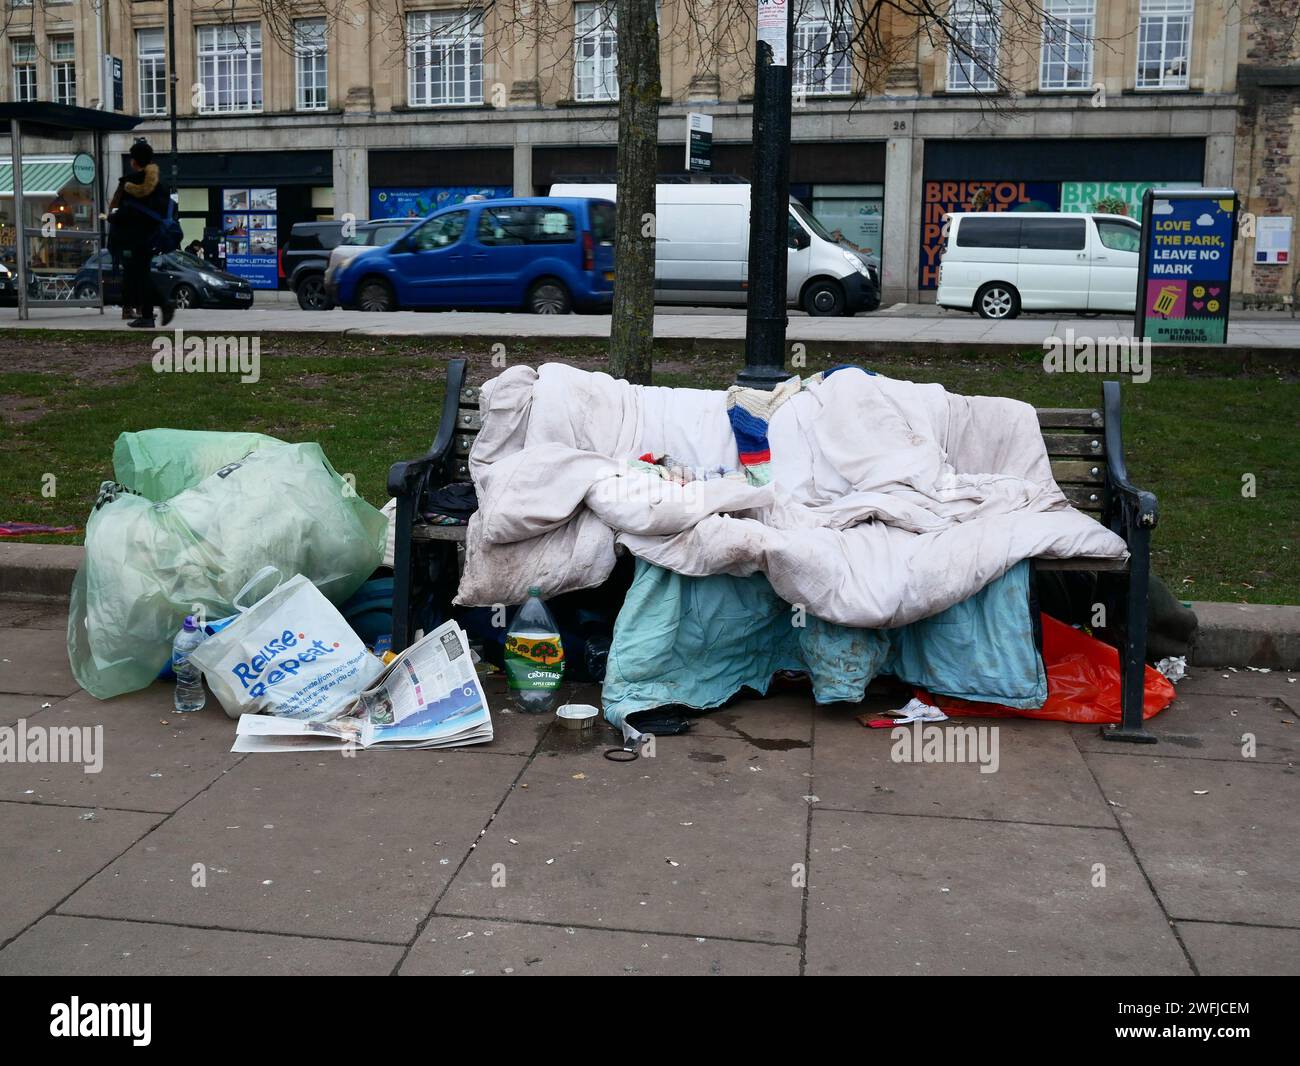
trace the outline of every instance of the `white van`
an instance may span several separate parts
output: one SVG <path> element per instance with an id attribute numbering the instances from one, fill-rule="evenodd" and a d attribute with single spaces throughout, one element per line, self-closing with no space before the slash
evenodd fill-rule
<path id="1" fill-rule="evenodd" d="M 976 312 L 986 319 L 1014 318 L 1022 311 L 1117 312 L 1132 314 L 1135 308 L 1141 227 L 1124 215 L 1009 212 L 1005 213 L 956 213 L 949 216 L 948 235 L 940 266 L 937 303 L 945 308 Z"/>
<path id="2" fill-rule="evenodd" d="M 656 303 L 745 306 L 748 282 L 750 185 L 660 184 L 656 188 Z M 799 307 L 816 316 L 851 315 L 859 311 L 874 311 L 880 302 L 880 267 L 874 260 L 838 244 L 808 210 L 792 199 L 789 208 L 787 258 L 787 297 L 789 306 Z M 615 200 L 617 187 L 611 184 L 553 184 L 551 197 L 592 197 Z"/>

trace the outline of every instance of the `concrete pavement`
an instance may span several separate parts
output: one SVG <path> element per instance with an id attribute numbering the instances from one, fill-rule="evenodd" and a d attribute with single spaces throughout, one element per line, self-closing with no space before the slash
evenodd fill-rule
<path id="1" fill-rule="evenodd" d="M 506 709 L 499 685 L 490 687 L 497 739 L 466 751 L 232 756 L 233 725 L 214 704 L 192 717 L 174 714 L 167 685 L 102 703 L 79 691 L 66 666 L 63 602 L 0 600 L 0 725 L 103 727 L 102 772 L 67 763 L 0 763 L 0 973 L 603 973 L 956 973 L 1231 974 L 1300 972 L 1300 844 L 1294 829 L 1300 810 L 1300 685 L 1289 674 L 1194 670 L 1178 689 L 1178 701 L 1151 723 L 1162 743 L 1153 748 L 1107 744 L 1092 727 L 1027 721 L 966 720 L 998 732 L 998 767 L 894 762 L 889 731 L 864 729 L 853 716 L 902 702 L 817 708 L 803 691 L 744 701 L 698 719 L 690 735 L 659 739 L 655 757 L 620 765 L 601 758 L 612 731 L 584 739 Z"/>
<path id="2" fill-rule="evenodd" d="M 197 310 L 180 312 L 171 327 L 206 333 L 330 333 L 363 336 L 481 337 L 489 340 L 603 338 L 609 336 L 610 318 L 606 315 L 537 316 L 517 313 L 465 312 L 401 312 L 374 314 L 337 309 L 327 312 L 307 312 L 275 299 L 245 310 Z M 973 315 L 905 307 L 849 318 L 815 318 L 792 312 L 786 338 L 793 342 L 859 345 L 1014 347 L 1040 347 L 1046 337 L 1064 337 L 1069 328 L 1079 337 L 1130 337 L 1132 318 L 1025 315 L 1012 321 L 990 322 Z M 745 316 L 738 310 L 660 308 L 655 320 L 656 339 L 735 343 L 744 340 Z M 1300 350 L 1300 322 L 1278 314 L 1234 317 L 1229 326 L 1228 347 L 1260 351 Z M 55 309 L 36 308 L 24 323 L 13 309 L 0 309 L 0 329 L 124 330 L 128 328 L 114 308 L 104 313 L 84 308 Z"/>

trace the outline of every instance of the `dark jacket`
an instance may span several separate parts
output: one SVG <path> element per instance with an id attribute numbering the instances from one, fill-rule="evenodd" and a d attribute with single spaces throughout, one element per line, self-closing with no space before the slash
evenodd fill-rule
<path id="1" fill-rule="evenodd" d="M 124 175 L 119 184 L 120 196 L 114 197 L 119 205 L 113 215 L 113 243 L 115 247 L 125 249 L 147 248 L 151 243 L 159 227 L 159 222 L 144 211 L 138 210 L 135 205 L 141 205 L 160 217 L 165 216 L 170 194 L 168 187 L 162 182 L 158 165 L 150 163 L 141 171 Z"/>

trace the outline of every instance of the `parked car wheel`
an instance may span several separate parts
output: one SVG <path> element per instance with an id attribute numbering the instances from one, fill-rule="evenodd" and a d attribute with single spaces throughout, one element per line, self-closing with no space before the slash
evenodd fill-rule
<path id="1" fill-rule="evenodd" d="M 1016 318 L 1020 310 L 1020 301 L 1018 293 L 1014 287 L 1006 283 L 994 282 L 984 285 L 977 293 L 975 299 L 975 309 L 982 318 L 992 320 Z"/>
<path id="2" fill-rule="evenodd" d="M 829 279 L 820 279 L 814 281 L 805 289 L 802 302 L 805 311 L 811 316 L 822 317 L 839 316 L 844 313 L 846 304 L 845 296 L 842 288 L 836 281 Z"/>
<path id="3" fill-rule="evenodd" d="M 323 274 L 310 274 L 301 279 L 298 285 L 296 294 L 299 305 L 303 310 L 318 311 L 330 310 L 334 306 L 328 296 L 324 285 Z"/>
<path id="4" fill-rule="evenodd" d="M 73 295 L 76 300 L 89 300 L 96 299 L 98 295 L 98 286 L 92 283 L 87 282 L 83 282 L 76 287 Z"/>
<path id="5" fill-rule="evenodd" d="M 368 278 L 362 282 L 358 288 L 356 300 L 359 310 L 367 312 L 386 312 L 396 310 L 397 304 L 393 290 L 389 283 L 381 278 Z"/>
<path id="6" fill-rule="evenodd" d="M 195 307 L 197 303 L 197 293 L 189 284 L 180 283 L 173 288 L 170 301 L 179 309 L 189 309 Z"/>
<path id="7" fill-rule="evenodd" d="M 556 279 L 546 278 L 535 283 L 529 291 L 526 306 L 532 314 L 566 314 L 572 311 L 572 300 L 567 288 Z"/>

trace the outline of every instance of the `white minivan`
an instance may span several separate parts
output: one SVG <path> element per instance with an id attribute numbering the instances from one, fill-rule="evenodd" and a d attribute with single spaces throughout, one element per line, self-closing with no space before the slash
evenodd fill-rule
<path id="1" fill-rule="evenodd" d="M 659 184 L 656 188 L 656 303 L 670 304 L 745 306 L 748 283 L 750 185 L 738 184 Z M 836 242 L 808 210 L 792 198 L 789 206 L 787 250 L 787 298 L 789 306 L 798 307 L 815 316 L 849 315 L 878 308 L 880 300 L 879 263 Z M 617 187 L 611 184 L 553 184 L 551 197 L 592 197 L 615 200 Z"/>
<path id="2" fill-rule="evenodd" d="M 1112 312 L 1132 313 L 1135 309 L 1141 225 L 1123 215 L 1011 212 L 951 214 L 940 266 L 937 303 L 945 308 L 976 312 L 986 319 L 1015 318 L 1021 311 Z"/>

